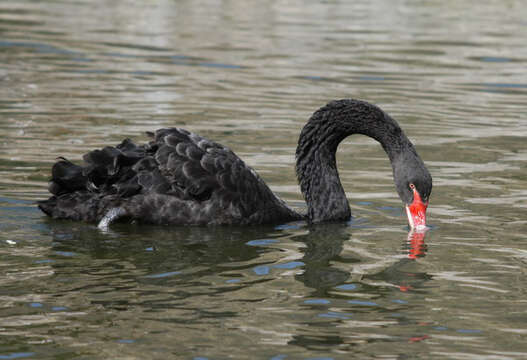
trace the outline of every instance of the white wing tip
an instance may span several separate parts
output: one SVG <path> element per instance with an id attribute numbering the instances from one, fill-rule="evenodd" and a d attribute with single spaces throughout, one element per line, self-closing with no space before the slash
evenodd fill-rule
<path id="1" fill-rule="evenodd" d="M 119 218 L 126 214 L 126 212 L 123 208 L 119 207 L 115 207 L 117 208 L 111 208 L 103 217 L 100 221 L 97 226 L 100 230 L 108 230 L 109 225 Z"/>

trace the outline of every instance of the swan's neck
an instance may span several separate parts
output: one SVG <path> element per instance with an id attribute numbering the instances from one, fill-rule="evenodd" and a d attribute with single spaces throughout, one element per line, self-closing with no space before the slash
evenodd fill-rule
<path id="1" fill-rule="evenodd" d="M 311 128 L 308 123 L 302 132 L 296 152 L 297 160 L 296 170 L 300 186 L 308 207 L 308 220 L 313 223 L 348 220 L 351 216 L 351 211 L 343 188 L 338 173 L 335 155 L 338 144 L 345 136 L 341 138 L 331 129 L 316 123 Z M 326 134 L 320 138 L 315 134 Z"/>
<path id="2" fill-rule="evenodd" d="M 400 154 L 405 152 L 411 144 L 395 121 L 387 116 L 377 107 L 358 101 L 348 102 L 332 102 L 314 113 L 301 132 L 296 153 L 297 162 L 296 167 L 297 176 L 308 207 L 308 220 L 313 223 L 348 220 L 351 216 L 350 207 L 340 180 L 336 164 L 335 153 L 340 142 L 349 135 L 356 134 L 361 134 L 371 137 L 380 142 L 394 166 L 399 162 Z"/>

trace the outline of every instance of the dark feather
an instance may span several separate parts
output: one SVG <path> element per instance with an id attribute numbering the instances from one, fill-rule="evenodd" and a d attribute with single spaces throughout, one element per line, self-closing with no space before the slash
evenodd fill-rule
<path id="1" fill-rule="evenodd" d="M 78 190 L 83 189 L 86 183 L 87 179 L 83 174 L 83 170 L 82 167 L 78 166 L 63 158 L 62 158 L 52 166 L 52 178 L 50 182 L 49 190 L 52 194 L 57 195 Z"/>

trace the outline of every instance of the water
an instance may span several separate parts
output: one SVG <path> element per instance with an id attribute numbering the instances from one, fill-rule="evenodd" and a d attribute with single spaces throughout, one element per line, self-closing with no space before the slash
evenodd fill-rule
<path id="1" fill-rule="evenodd" d="M 93 1 L 4 1 L 0 3 L 0 359 L 228 359 L 313 359 L 388 358 L 527 359 L 527 252 L 526 101 L 527 28 L 522 1 L 435 2 L 407 1 L 263 1 Z M 405 216 L 393 185 L 388 160 L 378 144 L 364 137 L 351 137 L 338 150 L 339 169 L 354 215 L 352 222 L 309 228 L 300 222 L 273 227 L 204 229 L 118 225 L 103 233 L 92 225 L 47 219 L 34 207 L 34 201 L 45 198 L 50 167 L 57 155 L 78 161 L 86 150 L 117 143 L 125 137 L 144 142 L 143 132 L 166 126 L 181 126 L 229 146 L 260 173 L 277 193 L 295 206 L 303 206 L 293 170 L 297 134 L 311 113 L 330 99 L 354 97 L 377 103 L 399 121 L 415 144 L 435 179 L 428 219 L 432 227 L 425 237 L 407 233 Z"/>

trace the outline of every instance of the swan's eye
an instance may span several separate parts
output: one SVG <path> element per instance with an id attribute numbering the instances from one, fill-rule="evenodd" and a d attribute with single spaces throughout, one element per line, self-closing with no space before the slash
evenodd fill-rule
<path id="1" fill-rule="evenodd" d="M 409 184 L 410 189 L 415 190 L 416 187 L 414 187 L 416 186 L 412 183 Z"/>

